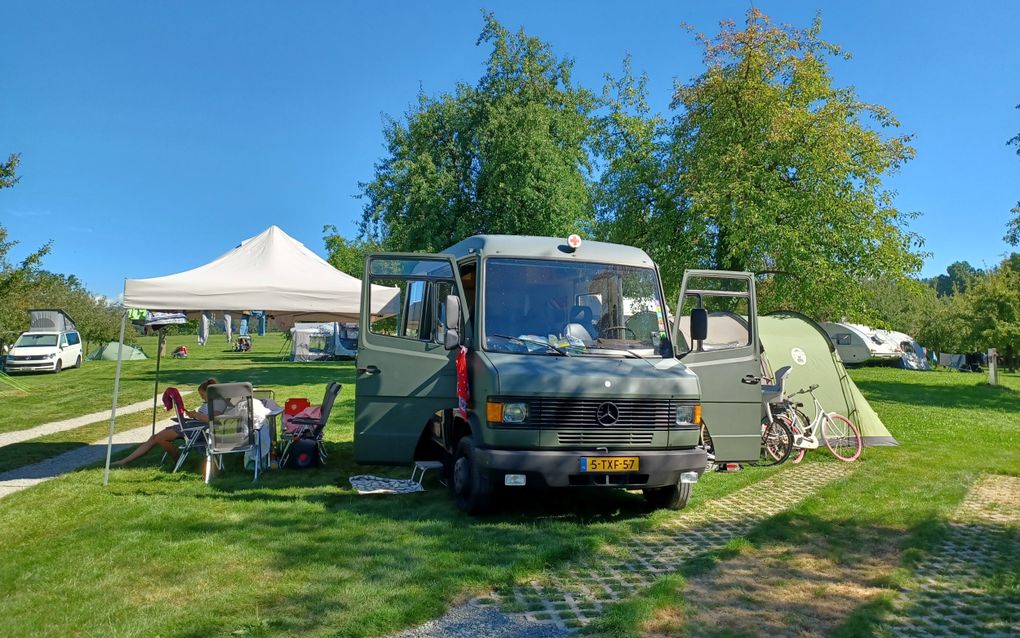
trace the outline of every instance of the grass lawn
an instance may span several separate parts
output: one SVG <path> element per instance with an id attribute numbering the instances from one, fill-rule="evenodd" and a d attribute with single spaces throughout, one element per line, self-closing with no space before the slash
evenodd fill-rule
<path id="1" fill-rule="evenodd" d="M 161 360 L 161 389 L 167 385 L 186 386 L 193 390 L 205 378 L 214 375 L 223 380 L 249 380 L 266 385 L 304 386 L 310 389 L 319 384 L 322 368 L 306 364 L 294 364 L 283 360 L 289 353 L 281 333 L 271 333 L 263 338 L 255 337 L 253 350 L 249 353 L 233 353 L 222 334 L 212 335 L 205 347 L 198 347 L 195 335 L 168 337 L 167 354 L 180 345 L 187 345 L 190 355 L 188 359 L 173 359 L 168 356 Z M 0 384 L 0 433 L 26 429 L 47 423 L 110 409 L 115 373 L 115 361 L 86 361 L 80 369 L 66 370 L 60 373 L 24 373 L 12 377 L 21 385 L 27 387 L 28 393 L 17 390 L 5 384 Z M 151 359 L 123 362 L 118 404 L 122 406 L 152 398 L 156 361 L 156 336 L 139 338 L 136 343 Z"/>
<path id="2" fill-rule="evenodd" d="M 208 487 L 201 482 L 195 461 L 175 476 L 155 467 L 159 454 L 151 454 L 146 465 L 112 472 L 110 488 L 101 487 L 101 469 L 83 470 L 0 500 L 0 608 L 5 636 L 146 635 L 183 636 L 249 635 L 378 636 L 439 616 L 450 604 L 531 576 L 680 513 L 648 513 L 640 496 L 615 491 L 518 493 L 499 517 L 471 518 L 458 512 L 443 489 L 433 481 L 426 493 L 397 497 L 356 496 L 346 478 L 355 473 L 409 474 L 409 469 L 354 466 L 352 461 L 354 368 L 351 363 L 296 364 L 279 361 L 271 339 L 257 340 L 252 355 L 213 352 L 209 347 L 189 360 L 168 362 L 167 382 L 189 387 L 213 373 L 223 380 L 250 380 L 279 389 L 278 395 L 318 397 L 331 377 L 345 384 L 328 431 L 330 458 L 327 467 L 304 472 L 284 471 L 267 474 L 256 486 L 235 461 Z M 874 538 L 897 545 L 905 561 L 914 560 L 941 535 L 942 521 L 980 471 L 1019 474 L 1020 378 L 1007 376 L 1008 389 L 979 386 L 979 375 L 863 370 L 853 374 L 903 446 L 868 450 L 856 474 L 760 527 L 750 541 L 751 547 L 823 537 L 834 555 L 853 556 Z M 611 613 L 601 628 L 613 635 L 635 635 L 656 612 L 682 604 L 683 577 L 674 577 Z M 767 476 L 770 470 L 708 475 L 695 488 L 692 508 Z M 856 611 L 851 621 L 871 628 L 882 615 L 881 605 Z M 151 384 L 151 362 L 138 362 L 134 382 Z"/>
<path id="3" fill-rule="evenodd" d="M 867 448 L 859 467 L 850 477 L 827 487 L 800 505 L 763 523 L 744 541 L 734 544 L 710 560 L 692 563 L 677 576 L 664 579 L 640 596 L 615 608 L 591 628 L 593 634 L 608 636 L 689 635 L 725 636 L 742 634 L 733 622 L 721 627 L 688 626 L 710 616 L 702 606 L 712 587 L 720 587 L 728 572 L 750 565 L 761 570 L 760 577 L 768 576 L 762 566 L 796 562 L 827 566 L 828 572 L 847 574 L 857 565 L 868 565 L 868 572 L 856 584 L 877 594 L 858 604 L 843 598 L 843 619 L 826 634 L 845 636 L 881 635 L 881 628 L 899 584 L 910 580 L 910 569 L 944 538 L 947 516 L 957 507 L 974 481 L 983 473 L 1020 475 L 1020 376 L 1000 375 L 1001 387 L 988 387 L 986 375 L 945 372 L 918 373 L 885 368 L 865 368 L 851 371 L 854 379 L 901 445 L 894 448 Z M 747 589 L 728 611 L 731 622 L 740 612 L 741 604 L 760 613 L 770 608 L 809 616 L 805 603 L 825 589 L 818 573 L 785 571 L 795 575 L 799 598 L 791 605 L 784 604 L 781 580 L 757 597 Z M 1020 588 L 1015 587 L 1020 556 L 1000 566 L 989 582 L 1014 582 L 1014 596 L 1020 601 Z M 833 586 L 833 590 L 850 591 L 847 581 Z M 764 622 L 756 630 L 765 631 Z"/>
<path id="4" fill-rule="evenodd" d="M 175 476 L 155 467 L 160 455 L 153 451 L 141 466 L 113 471 L 109 488 L 101 487 L 102 469 L 85 469 L 0 500 L 0 613 L 4 620 L 3 636 L 144 635 L 192 636 L 245 635 L 377 636 L 439 616 L 450 603 L 529 576 L 653 523 L 670 513 L 648 513 L 640 495 L 604 491 L 555 493 L 540 499 L 529 493 L 516 496 L 503 516 L 475 519 L 459 513 L 438 483 L 427 483 L 430 492 L 402 497 L 358 497 L 346 480 L 355 473 L 381 473 L 405 477 L 410 469 L 354 466 L 352 459 L 353 419 L 353 363 L 298 364 L 278 360 L 280 342 L 266 337 L 248 354 L 194 348 L 190 359 L 164 361 L 166 383 L 189 388 L 211 375 L 227 381 L 246 380 L 277 389 L 277 397 L 307 396 L 317 401 L 330 378 L 345 384 L 327 431 L 330 460 L 324 469 L 270 473 L 254 486 L 235 458 L 210 487 L 201 482 L 196 459 Z M 37 454 L 94 440 L 105 434 L 106 422 L 0 450 L 0 465 L 17 466 L 19 449 Z M 767 475 L 758 469 L 736 475 L 707 477 L 694 492 L 692 507 Z M 109 398 L 113 365 L 97 364 L 77 372 L 105 371 L 78 388 Z M 153 361 L 126 364 L 125 373 L 143 396 L 152 383 Z M 36 384 L 36 395 L 57 376 L 20 377 Z M 126 418 L 125 425 L 146 423 L 148 411 Z M 180 337 L 169 344 L 190 343 L 194 337 Z"/>

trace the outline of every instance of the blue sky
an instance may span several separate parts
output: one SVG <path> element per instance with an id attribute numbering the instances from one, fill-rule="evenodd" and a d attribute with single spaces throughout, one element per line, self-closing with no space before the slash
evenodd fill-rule
<path id="1" fill-rule="evenodd" d="M 382 155 L 382 115 L 403 115 L 420 88 L 431 95 L 478 79 L 487 50 L 474 45 L 482 25 L 480 8 L 490 8 L 509 28 L 524 27 L 575 60 L 575 79 L 598 90 L 603 72 L 619 70 L 625 53 L 650 76 L 651 106 L 666 111 L 674 79 L 685 82 L 702 71 L 699 48 L 679 26 L 682 20 L 712 34 L 721 18 L 741 19 L 749 2 L 434 2 L 430 3 L 262 2 L 1 2 L 0 16 L 0 155 L 22 153 L 21 183 L 0 191 L 0 220 L 22 244 L 13 252 L 16 259 L 51 238 L 55 245 L 44 266 L 53 271 L 77 274 L 93 291 L 116 297 L 124 279 L 170 274 L 204 263 L 274 223 L 322 254 L 322 225 L 331 223 L 353 236 L 360 213 L 358 182 L 370 179 L 375 161 Z M 890 181 L 901 210 L 922 212 L 911 228 L 925 237 L 930 257 L 922 273 L 933 276 L 958 259 L 993 266 L 1009 248 L 1001 240 L 1010 211 L 1020 197 L 1020 158 L 1004 142 L 1020 131 L 1019 2 L 758 2 L 777 21 L 806 26 L 820 9 L 826 38 L 854 53 L 850 62 L 833 62 L 837 85 L 854 85 L 863 99 L 888 106 L 915 139 L 918 156 Z"/>

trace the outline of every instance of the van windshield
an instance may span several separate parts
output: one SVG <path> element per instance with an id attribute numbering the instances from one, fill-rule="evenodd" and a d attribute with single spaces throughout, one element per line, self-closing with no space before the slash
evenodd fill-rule
<path id="1" fill-rule="evenodd" d="M 15 343 L 15 347 L 52 347 L 57 345 L 58 339 L 58 334 L 22 334 Z"/>
<path id="2" fill-rule="evenodd" d="M 490 258 L 486 263 L 484 310 L 483 318 L 486 350 L 556 355 L 581 353 L 588 354 L 659 355 L 663 345 L 667 356 L 671 356 L 672 347 L 669 341 L 657 277 L 654 269 L 612 264 L 530 259 Z"/>

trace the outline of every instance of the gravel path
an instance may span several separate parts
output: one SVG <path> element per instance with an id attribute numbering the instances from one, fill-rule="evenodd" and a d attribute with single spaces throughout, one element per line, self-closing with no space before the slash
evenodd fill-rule
<path id="1" fill-rule="evenodd" d="M 1005 637 L 1020 637 L 1020 598 L 1017 593 L 1019 575 L 1008 566 L 1017 564 L 1020 553 L 1020 478 L 1004 476 L 985 476 L 974 485 L 952 518 L 947 536 L 930 557 L 915 569 L 915 580 L 901 595 L 897 603 L 897 615 L 884 629 L 884 635 L 899 638 L 926 638 L 930 636 Z"/>
<path id="2" fill-rule="evenodd" d="M 105 460 L 106 448 L 108 439 L 105 437 L 87 446 L 76 449 L 40 462 L 0 473 L 0 499 L 81 467 Z M 114 434 L 114 452 L 145 441 L 151 434 L 151 424 Z M 158 430 L 172 425 L 172 421 L 168 419 L 156 424 Z"/>
<path id="3" fill-rule="evenodd" d="M 23 430 L 0 434 L 0 447 L 14 444 L 56 433 L 77 428 L 86 425 L 110 419 L 111 411 L 107 410 L 69 419 L 48 423 Z M 152 400 L 148 399 L 132 404 L 118 407 L 117 415 L 125 415 L 152 408 Z M 192 393 L 192 391 L 181 392 L 182 396 Z"/>

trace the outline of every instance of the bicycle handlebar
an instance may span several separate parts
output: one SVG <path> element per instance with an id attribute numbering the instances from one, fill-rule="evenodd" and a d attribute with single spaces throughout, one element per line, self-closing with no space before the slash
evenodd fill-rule
<path id="1" fill-rule="evenodd" d="M 790 397 L 800 395 L 800 394 L 811 393 L 820 387 L 818 384 L 812 384 L 806 389 L 801 389 L 794 393 L 789 395 Z"/>

